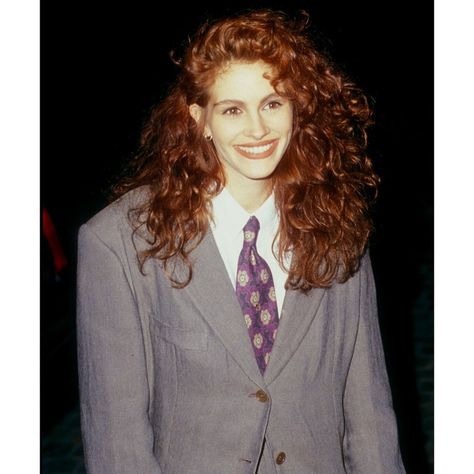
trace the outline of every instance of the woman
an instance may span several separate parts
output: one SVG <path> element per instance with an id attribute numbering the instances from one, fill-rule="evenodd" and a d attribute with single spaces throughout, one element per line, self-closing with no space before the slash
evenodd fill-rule
<path id="1" fill-rule="evenodd" d="M 117 199 L 79 229 L 78 303 L 78 336 L 82 427 L 87 468 L 90 473 L 299 473 L 403 473 L 378 324 L 373 277 L 366 248 L 371 226 L 367 213 L 367 196 L 378 180 L 366 155 L 366 131 L 371 114 L 364 95 L 315 49 L 305 30 L 307 19 L 291 20 L 281 13 L 263 10 L 204 25 L 190 43 L 180 63 L 181 72 L 168 97 L 154 109 L 142 133 L 141 146 L 130 174 L 115 188 Z"/>

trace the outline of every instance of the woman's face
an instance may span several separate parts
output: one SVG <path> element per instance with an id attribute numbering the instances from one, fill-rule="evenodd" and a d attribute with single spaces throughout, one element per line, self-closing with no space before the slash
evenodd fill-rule
<path id="1" fill-rule="evenodd" d="M 233 63 L 218 76 L 208 92 L 210 100 L 204 111 L 205 123 L 205 134 L 213 136 L 213 142 L 219 158 L 225 170 L 227 181 L 230 186 L 245 186 L 256 180 L 266 181 L 276 168 L 289 144 L 292 131 L 293 110 L 291 102 L 277 94 L 270 82 L 264 75 L 271 76 L 271 68 L 263 62 L 249 63 Z"/>

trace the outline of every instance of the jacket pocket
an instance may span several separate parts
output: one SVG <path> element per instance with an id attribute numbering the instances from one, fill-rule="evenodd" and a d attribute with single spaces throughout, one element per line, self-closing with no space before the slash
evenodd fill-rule
<path id="1" fill-rule="evenodd" d="M 203 351 L 208 351 L 208 337 L 207 333 L 191 331 L 176 327 L 170 326 L 160 321 L 153 315 L 150 318 L 157 330 L 157 335 L 166 341 L 186 350 Z"/>

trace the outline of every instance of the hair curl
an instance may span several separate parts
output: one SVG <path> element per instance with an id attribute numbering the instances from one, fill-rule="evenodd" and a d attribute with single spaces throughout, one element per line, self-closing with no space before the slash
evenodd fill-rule
<path id="1" fill-rule="evenodd" d="M 176 281 L 168 274 L 174 286 L 185 287 L 193 276 L 189 255 L 207 233 L 211 214 L 210 201 L 225 186 L 225 176 L 213 145 L 203 137 L 203 125 L 195 122 L 189 114 L 189 105 L 195 103 L 205 108 L 209 98 L 207 92 L 220 70 L 230 63 L 264 61 L 275 71 L 271 81 L 274 88 L 292 101 L 294 122 L 292 139 L 273 176 L 276 203 L 280 216 L 278 258 L 283 266 L 285 252 L 292 252 L 291 266 L 288 270 L 287 288 L 306 291 L 313 287 L 329 287 L 334 281 L 345 282 L 357 269 L 372 229 L 368 208 L 370 197 L 375 197 L 379 180 L 366 153 L 367 143 L 366 129 L 372 122 L 372 113 L 365 95 L 323 54 L 316 49 L 308 33 L 309 17 L 304 11 L 299 19 L 291 19 L 285 13 L 268 10 L 259 10 L 203 25 L 191 40 L 181 60 L 174 60 L 181 67 L 177 80 L 167 97 L 153 109 L 142 131 L 139 148 L 127 176 L 113 188 L 114 199 L 141 185 L 149 185 L 150 199 L 136 213 L 135 229 L 144 224 L 153 237 L 149 248 L 140 257 L 141 266 L 149 256 L 163 260 L 165 271 L 170 260 L 178 256 L 190 270 L 186 281 Z"/>

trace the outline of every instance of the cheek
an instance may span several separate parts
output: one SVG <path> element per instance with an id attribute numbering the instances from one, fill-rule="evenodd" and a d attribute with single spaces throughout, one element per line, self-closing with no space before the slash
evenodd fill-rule
<path id="1" fill-rule="evenodd" d="M 237 121 L 230 120 L 225 123 L 221 123 L 220 121 L 215 121 L 210 125 L 215 142 L 217 142 L 224 146 L 228 145 L 232 140 L 240 131 Z"/>
<path id="2" fill-rule="evenodd" d="M 291 111 L 286 113 L 285 113 L 273 118 L 269 121 L 269 125 L 275 130 L 277 130 L 282 133 L 291 133 L 293 121 L 292 115 Z"/>
<path id="3" fill-rule="evenodd" d="M 290 110 L 285 119 L 285 127 L 287 131 L 291 134 L 293 127 L 293 114 L 291 110 Z"/>

